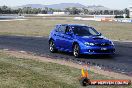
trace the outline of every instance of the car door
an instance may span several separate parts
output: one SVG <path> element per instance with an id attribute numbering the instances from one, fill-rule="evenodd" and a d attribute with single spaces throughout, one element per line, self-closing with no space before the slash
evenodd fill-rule
<path id="1" fill-rule="evenodd" d="M 55 29 L 55 31 L 53 35 L 53 37 L 55 41 L 56 48 L 59 49 L 60 47 L 60 37 L 59 36 L 61 32 L 60 31 L 60 25 L 57 25 Z"/>
<path id="2" fill-rule="evenodd" d="M 58 29 L 57 33 L 56 34 L 57 39 L 56 40 L 57 46 L 60 50 L 64 50 L 64 40 L 65 42 L 64 38 L 66 26 L 65 25 L 61 25 Z"/>
<path id="3" fill-rule="evenodd" d="M 65 31 L 64 40 L 65 40 L 64 43 L 65 51 L 72 51 L 73 36 L 72 33 L 73 33 L 72 29 L 68 26 L 67 26 Z"/>

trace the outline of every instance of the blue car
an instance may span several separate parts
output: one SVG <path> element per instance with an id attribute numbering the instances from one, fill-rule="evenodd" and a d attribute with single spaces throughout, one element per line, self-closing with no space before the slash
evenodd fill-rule
<path id="1" fill-rule="evenodd" d="M 105 55 L 103 54 L 108 55 L 113 55 L 115 52 L 115 48 L 113 42 L 103 36 L 102 35 L 102 34 L 98 32 L 92 27 L 84 25 L 70 24 L 59 24 L 57 25 L 56 25 L 54 29 L 51 32 L 49 38 L 49 48 L 50 52 L 55 53 L 53 52 L 57 52 L 59 49 L 59 51 L 72 52 L 75 57 L 78 57 L 83 54 L 96 55 Z"/>

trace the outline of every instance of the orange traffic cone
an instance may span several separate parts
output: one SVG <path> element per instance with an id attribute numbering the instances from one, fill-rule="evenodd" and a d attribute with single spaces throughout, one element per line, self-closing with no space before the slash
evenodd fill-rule
<path id="1" fill-rule="evenodd" d="M 85 71 L 83 67 L 81 70 L 81 77 L 80 82 L 82 86 L 86 86 L 91 84 L 89 77 L 88 71 L 87 70 Z"/>

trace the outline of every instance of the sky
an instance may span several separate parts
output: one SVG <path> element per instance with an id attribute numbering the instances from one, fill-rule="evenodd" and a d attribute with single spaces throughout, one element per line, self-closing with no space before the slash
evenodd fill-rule
<path id="1" fill-rule="evenodd" d="M 27 4 L 41 4 L 48 5 L 52 4 L 65 3 L 79 3 L 87 6 L 90 5 L 102 5 L 109 8 L 114 9 L 120 9 L 129 8 L 127 7 L 132 6 L 132 0 L 0 0 L 0 6 L 6 5 L 9 6 L 13 7 L 18 6 L 19 6 Z"/>

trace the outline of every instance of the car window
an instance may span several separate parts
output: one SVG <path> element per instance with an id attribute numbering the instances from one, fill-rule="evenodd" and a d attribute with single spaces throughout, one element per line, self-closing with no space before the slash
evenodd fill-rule
<path id="1" fill-rule="evenodd" d="M 89 27 L 89 32 L 93 35 L 97 35 L 97 33 L 95 32 L 96 31 L 92 29 L 94 28 Z"/>
<path id="2" fill-rule="evenodd" d="M 74 34 L 76 34 L 80 36 L 87 36 L 98 35 L 99 34 L 94 28 L 85 26 L 77 26 L 73 27 L 74 32 L 73 30 Z"/>
<path id="3" fill-rule="evenodd" d="M 54 29 L 55 29 L 56 32 L 58 32 L 59 26 L 60 25 L 56 25 Z"/>
<path id="4" fill-rule="evenodd" d="M 61 32 L 65 33 L 66 27 L 67 26 L 62 26 L 60 27 L 61 31 Z"/>
<path id="5" fill-rule="evenodd" d="M 65 33 L 66 27 L 67 26 L 59 26 L 56 31 L 59 32 Z"/>
<path id="6" fill-rule="evenodd" d="M 70 32 L 71 31 L 69 26 L 66 26 L 65 34 L 66 32 Z"/>

